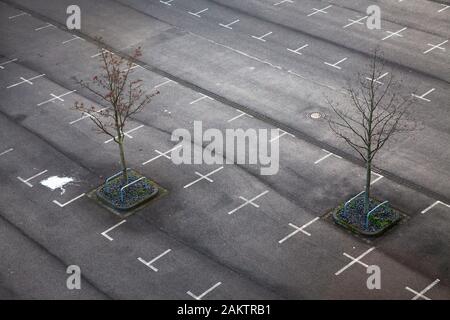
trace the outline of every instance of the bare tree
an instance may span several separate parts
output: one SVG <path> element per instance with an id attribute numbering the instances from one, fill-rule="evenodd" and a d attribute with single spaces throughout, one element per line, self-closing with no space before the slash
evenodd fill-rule
<path id="1" fill-rule="evenodd" d="M 398 133 L 414 130 L 415 124 L 407 118 L 406 113 L 413 100 L 411 95 L 403 96 L 400 92 L 400 82 L 395 80 L 393 76 L 385 70 L 385 62 L 379 50 L 375 49 L 368 67 L 368 75 L 358 74 L 357 84 L 347 90 L 350 97 L 351 105 L 346 112 L 339 104 L 326 99 L 334 112 L 335 116 L 329 118 L 328 122 L 331 129 L 336 135 L 344 140 L 362 159 L 365 163 L 366 173 L 364 205 L 364 214 L 369 213 L 370 203 L 370 191 L 373 159 L 391 137 Z"/>
<path id="2" fill-rule="evenodd" d="M 124 129 L 128 121 L 131 117 L 139 112 L 150 103 L 152 97 L 160 93 L 157 91 L 147 95 L 142 88 L 142 80 L 138 79 L 134 80 L 130 79 L 130 72 L 135 65 L 134 61 L 142 55 L 140 48 L 136 48 L 130 60 L 101 48 L 101 56 L 102 70 L 101 74 L 94 76 L 90 82 L 81 80 L 77 82 L 82 86 L 99 98 L 103 102 L 109 107 L 98 110 L 93 106 L 86 107 L 82 102 L 76 102 L 74 107 L 78 110 L 89 116 L 99 131 L 111 137 L 114 142 L 118 144 L 123 175 L 124 182 L 128 181 L 127 167 L 124 146 Z"/>

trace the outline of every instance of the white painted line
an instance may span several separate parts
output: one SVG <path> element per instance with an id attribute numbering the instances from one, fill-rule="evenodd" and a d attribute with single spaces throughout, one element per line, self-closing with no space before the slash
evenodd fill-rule
<path id="1" fill-rule="evenodd" d="M 34 186 L 30 183 L 28 182 L 35 178 L 41 175 L 46 173 L 47 172 L 49 171 L 47 170 L 45 170 L 27 179 L 24 179 L 18 176 L 17 179 L 18 179 L 22 182 L 26 184 L 27 186 L 32 187 Z"/>
<path id="2" fill-rule="evenodd" d="M 189 291 L 186 293 L 195 299 L 198 300 L 200 300 L 209 293 L 222 284 L 220 281 L 213 286 L 201 294 L 202 295 L 197 296 L 192 293 L 190 292 L 192 291 Z"/>
<path id="3" fill-rule="evenodd" d="M 234 21 L 225 25 L 226 24 L 219 23 L 219 25 L 225 28 L 232 30 L 232 27 L 231 26 L 235 24 L 241 20 L 238 19 Z"/>
<path id="4" fill-rule="evenodd" d="M 252 35 L 251 37 L 258 40 L 265 42 L 267 41 L 264 38 L 272 34 L 274 32 L 269 32 L 261 36 L 258 36 L 260 37 L 254 36 Z"/>
<path id="5" fill-rule="evenodd" d="M 440 4 L 444 7 L 436 12 L 440 12 L 439 13 L 444 11 L 450 8 L 450 5 Z"/>
<path id="6" fill-rule="evenodd" d="M 431 100 L 424 98 L 428 95 L 434 91 L 435 91 L 435 88 L 433 88 L 431 89 L 425 93 L 423 95 L 419 96 L 415 94 L 412 94 L 413 97 L 421 99 L 427 102 L 430 102 Z"/>
<path id="7" fill-rule="evenodd" d="M 103 52 L 106 52 L 112 54 L 110 55 L 114 55 L 114 53 L 104 48 L 102 48 L 99 53 L 97 53 L 91 56 L 91 58 L 94 58 L 99 56 L 102 55 Z"/>
<path id="8" fill-rule="evenodd" d="M 79 40 L 86 41 L 82 38 L 77 36 L 74 36 L 74 37 L 68 40 L 62 42 L 62 44 L 65 44 L 75 40 Z"/>
<path id="9" fill-rule="evenodd" d="M 61 204 L 59 201 L 55 200 L 53 200 L 53 204 L 54 203 L 61 207 L 64 207 L 75 201 L 84 196 L 85 196 L 85 193 L 83 193 L 78 196 L 70 200 L 65 203 Z"/>
<path id="10" fill-rule="evenodd" d="M 207 11 L 209 9 L 207 8 L 202 10 L 201 10 L 195 13 L 189 11 L 188 13 L 195 16 L 199 18 L 201 18 L 200 14 Z"/>
<path id="11" fill-rule="evenodd" d="M 362 21 L 368 18 L 368 16 L 363 16 L 365 17 L 362 17 L 356 20 L 350 19 L 347 20 L 351 22 L 346 25 L 342 27 L 345 28 L 346 28 L 353 25 L 354 24 L 359 24 L 363 25 L 364 23 L 360 21 Z"/>
<path id="12" fill-rule="evenodd" d="M 5 88 L 9 89 L 13 87 L 17 86 L 24 83 L 29 83 L 27 84 L 33 85 L 33 81 L 32 83 L 31 80 L 37 79 L 41 77 L 45 76 L 45 74 L 43 74 L 27 79 L 20 77 L 21 80 L 23 80 L 19 82 L 14 84 L 7 87 Z"/>
<path id="13" fill-rule="evenodd" d="M 196 103 L 205 99 L 208 99 L 213 101 L 214 99 L 204 94 L 200 94 L 203 95 L 199 98 L 190 102 L 189 104 L 191 105 Z"/>
<path id="14" fill-rule="evenodd" d="M 155 258 L 148 262 L 143 259 L 144 258 L 139 257 L 138 260 L 154 271 L 157 272 L 158 272 L 158 269 L 152 265 L 155 262 L 170 252 L 171 252 L 171 249 L 166 250 L 166 251 L 159 255 Z"/>
<path id="15" fill-rule="evenodd" d="M 124 72 L 130 71 L 135 69 L 138 68 L 143 68 L 143 67 L 135 63 L 133 63 L 131 67 L 124 70 Z"/>
<path id="16" fill-rule="evenodd" d="M 126 132 L 123 132 L 123 135 L 131 139 L 134 137 L 129 134 L 143 127 L 145 126 L 143 125 L 141 125 L 137 127 Z M 106 144 L 111 142 L 115 139 L 112 138 L 108 140 L 103 143 Z M 115 138 L 117 138 L 116 136 Z"/>
<path id="17" fill-rule="evenodd" d="M 170 83 L 172 82 L 176 83 L 175 81 L 168 79 L 168 80 L 155 86 L 154 85 L 154 89 L 155 89 Z"/>
<path id="18" fill-rule="evenodd" d="M 0 156 L 2 156 L 13 151 L 15 149 L 11 148 L 9 149 L 8 149 L 0 153 Z"/>
<path id="19" fill-rule="evenodd" d="M 108 239 L 109 241 L 113 241 L 114 239 L 107 234 L 109 232 L 126 222 L 126 220 L 122 220 L 122 221 L 118 223 L 112 227 L 101 233 L 101 235 Z"/>
<path id="20" fill-rule="evenodd" d="M 283 130 L 278 128 L 279 132 L 282 132 L 280 133 L 279 134 L 279 135 L 271 139 L 269 142 L 272 142 L 279 139 L 285 135 L 288 135 L 295 138 L 295 136 L 294 135 L 287 132 Z"/>
<path id="21" fill-rule="evenodd" d="M 307 235 L 307 236 L 311 236 L 312 235 L 308 232 L 303 230 L 307 227 L 313 223 L 320 219 L 320 217 L 317 217 L 300 227 L 297 226 L 291 223 L 289 223 L 289 226 L 294 227 L 292 228 L 297 229 L 279 241 L 277 242 L 280 244 L 281 244 L 298 233 L 299 232 L 301 232 Z"/>
<path id="22" fill-rule="evenodd" d="M 277 6 L 279 5 L 287 2 L 288 3 L 295 3 L 291 0 L 283 0 L 279 2 L 278 2 L 272 5 Z"/>
<path id="23" fill-rule="evenodd" d="M 325 64 L 340 70 L 341 68 L 341 67 L 337 65 L 347 60 L 349 58 L 345 57 L 347 58 L 344 58 L 337 62 L 333 64 L 326 62 L 324 62 Z"/>
<path id="24" fill-rule="evenodd" d="M 327 9 L 332 7 L 332 5 L 330 5 L 321 9 L 313 8 L 313 12 L 307 15 L 309 17 L 314 15 L 320 12 L 321 13 L 327 14 L 329 12 L 324 11 Z"/>
<path id="25" fill-rule="evenodd" d="M 223 169 L 223 166 L 222 166 L 205 175 L 203 175 L 196 171 L 195 174 L 201 177 L 188 184 L 184 186 L 185 189 L 188 188 L 193 185 L 197 183 L 202 180 L 207 180 L 207 181 L 212 183 L 213 181 L 213 180 L 209 178 L 209 176 Z"/>
<path id="26" fill-rule="evenodd" d="M 173 0 L 168 0 L 164 1 L 160 0 L 160 3 L 170 6 L 172 5 L 171 2 L 175 1 Z"/>
<path id="27" fill-rule="evenodd" d="M 0 69 L 4 69 L 3 65 L 4 65 L 14 62 L 18 60 L 17 58 L 13 59 L 12 59 L 8 61 L 1 63 L 0 64 Z"/>
<path id="28" fill-rule="evenodd" d="M 251 117 L 249 118 L 253 118 L 254 117 L 242 111 L 238 110 L 236 111 L 240 113 L 240 114 L 226 121 L 229 123 L 232 122 L 237 119 L 240 118 L 245 115 L 246 116 Z"/>
<path id="29" fill-rule="evenodd" d="M 47 23 L 47 24 L 41 27 L 39 27 L 34 29 L 35 31 L 39 31 L 50 27 L 55 27 L 56 29 L 56 26 L 50 23 Z"/>
<path id="30" fill-rule="evenodd" d="M 317 164 L 321 162 L 331 156 L 333 156 L 339 159 L 341 159 L 343 158 L 339 156 L 324 149 L 321 150 L 325 152 L 328 154 L 314 162 L 314 164 Z"/>
<path id="31" fill-rule="evenodd" d="M 374 80 L 372 78 L 368 77 L 366 77 L 367 80 L 372 81 L 381 85 L 383 85 L 383 83 L 378 80 L 381 80 L 382 79 L 389 74 L 389 72 L 385 72 L 385 73 L 381 75 Z"/>
<path id="32" fill-rule="evenodd" d="M 428 43 L 427 45 L 431 47 L 431 48 L 423 52 L 423 54 L 426 54 L 431 51 L 437 49 L 441 49 L 439 50 L 445 51 L 446 49 L 440 46 L 445 44 L 450 40 L 446 40 L 442 42 L 436 45 L 435 45 Z"/>
<path id="33" fill-rule="evenodd" d="M 372 171 L 372 174 L 377 176 L 377 178 L 376 179 L 371 181 L 370 185 L 372 185 L 379 181 L 380 180 L 384 178 L 385 177 L 377 173 Z"/>
<path id="34" fill-rule="evenodd" d="M 294 49 L 287 48 L 287 50 L 296 54 L 301 55 L 303 54 L 299 51 L 309 46 L 310 45 L 306 44 L 302 46 L 294 50 Z"/>
<path id="35" fill-rule="evenodd" d="M 394 36 L 400 37 L 404 37 L 400 33 L 408 28 L 405 27 L 401 29 L 395 32 L 390 31 L 386 31 L 389 35 L 385 37 L 382 39 L 381 40 L 383 41 L 388 39 Z"/>
<path id="36" fill-rule="evenodd" d="M 159 154 L 160 155 L 156 156 L 153 158 L 142 163 L 142 165 L 145 165 L 155 160 L 156 160 L 161 157 L 164 157 L 170 160 L 171 159 L 171 155 L 169 156 L 168 154 L 181 147 L 183 146 L 181 144 L 165 152 L 161 152 L 161 151 L 155 149 L 155 152 Z"/>
<path id="37" fill-rule="evenodd" d="M 8 17 L 9 20 L 14 19 L 21 16 L 28 15 L 28 16 L 31 14 L 24 12 L 20 12 L 22 13 L 12 16 Z"/>
<path id="38" fill-rule="evenodd" d="M 430 298 L 424 295 L 429 290 L 440 282 L 440 281 L 441 280 L 437 279 L 434 281 L 429 285 L 421 291 L 419 292 L 416 291 L 407 286 L 405 289 L 415 294 L 415 296 L 410 300 L 416 300 L 420 298 L 424 299 L 425 300 L 431 300 Z"/>
<path id="39" fill-rule="evenodd" d="M 423 214 L 427 212 L 437 205 L 441 204 L 442 205 L 447 207 L 450 208 L 450 204 L 447 204 L 441 201 L 437 201 L 435 202 L 431 205 L 425 209 L 421 211 L 421 214 Z"/>
<path id="40" fill-rule="evenodd" d="M 245 202 L 236 208 L 228 212 L 229 216 L 230 215 L 236 212 L 249 204 L 257 208 L 260 206 L 253 202 L 254 201 L 259 198 L 268 193 L 270 191 L 266 190 L 260 194 L 249 200 L 241 196 L 239 198 L 243 200 Z"/>
<path id="41" fill-rule="evenodd" d="M 87 118 L 92 118 L 93 116 L 85 112 L 82 113 L 85 114 L 81 117 L 77 119 L 70 122 L 68 123 L 71 125 L 72 125 L 78 122 Z M 105 107 L 105 108 L 100 109 L 94 112 L 99 113 L 100 113 L 105 110 L 108 109 L 109 109 L 109 107 Z"/>
<path id="42" fill-rule="evenodd" d="M 50 102 L 53 102 L 55 100 L 64 101 L 61 97 L 65 96 L 74 92 L 76 92 L 76 90 L 72 90 L 72 91 L 67 92 L 59 96 L 57 96 L 52 93 L 49 94 L 54 98 L 49 99 L 49 100 L 42 102 L 36 105 L 39 106 L 40 106 Z"/>
<path id="43" fill-rule="evenodd" d="M 344 252 L 343 255 L 351 259 L 352 261 L 334 274 L 337 276 L 354 264 L 357 263 L 367 268 L 368 266 L 368 265 L 360 261 L 361 259 L 375 249 L 375 247 L 372 247 L 356 258 L 353 257 Z"/>

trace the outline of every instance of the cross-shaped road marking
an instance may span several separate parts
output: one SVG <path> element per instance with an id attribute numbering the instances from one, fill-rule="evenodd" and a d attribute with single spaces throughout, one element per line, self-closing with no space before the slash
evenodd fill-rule
<path id="1" fill-rule="evenodd" d="M 264 38 L 272 34 L 274 32 L 269 32 L 263 35 L 258 37 L 253 35 L 251 37 L 255 39 L 259 40 L 263 42 L 267 42 L 266 41 Z"/>
<path id="2" fill-rule="evenodd" d="M 197 300 L 201 300 L 204 297 L 209 293 L 222 284 L 220 281 L 213 286 L 201 294 L 202 295 L 197 296 L 192 293 L 190 292 L 192 291 L 189 291 L 186 293 L 192 297 Z"/>
<path id="3" fill-rule="evenodd" d="M 236 212 L 249 204 L 257 208 L 259 208 L 259 205 L 253 202 L 254 201 L 259 198 L 268 193 L 269 191 L 267 190 L 249 200 L 241 196 L 239 198 L 246 202 L 240 205 L 236 208 L 228 212 L 229 216 L 230 215 Z"/>
<path id="4" fill-rule="evenodd" d="M 158 272 L 158 269 L 152 265 L 155 262 L 164 256 L 172 251 L 171 249 L 166 250 L 166 251 L 159 255 L 155 258 L 148 262 L 143 259 L 144 258 L 139 257 L 138 260 L 154 271 L 157 272 Z"/>
<path id="5" fill-rule="evenodd" d="M 405 27 L 401 29 L 395 32 L 390 31 L 386 31 L 389 35 L 385 37 L 382 39 L 381 40 L 383 41 L 388 39 L 394 36 L 400 37 L 404 37 L 400 33 L 408 28 Z"/>
<path id="6" fill-rule="evenodd" d="M 331 5 L 328 6 L 321 9 L 314 8 L 311 10 L 315 11 L 307 15 L 309 17 L 319 13 L 319 12 L 322 13 L 326 14 L 329 13 L 324 10 L 331 8 L 333 6 Z"/>
<path id="7" fill-rule="evenodd" d="M 419 96 L 415 94 L 412 94 L 413 97 L 421 99 L 427 102 L 428 102 L 432 101 L 426 98 L 425 97 L 434 91 L 435 91 L 435 88 L 433 88 L 431 89 L 425 93 L 423 95 Z"/>
<path id="8" fill-rule="evenodd" d="M 332 64 L 328 62 L 324 62 L 325 64 L 340 70 L 342 68 L 339 66 L 337 66 L 341 63 L 347 60 L 349 58 L 345 57 L 347 58 L 344 58 L 337 62 L 333 64 Z"/>
<path id="9" fill-rule="evenodd" d="M 46 104 L 55 100 L 64 101 L 64 100 L 60 98 L 70 94 L 74 92 L 76 92 L 76 90 L 71 90 L 73 91 L 69 91 L 59 96 L 54 95 L 56 94 L 50 93 L 50 94 L 53 98 L 50 99 L 45 101 L 38 104 L 36 105 L 39 106 Z"/>
<path id="10" fill-rule="evenodd" d="M 368 268 L 368 265 L 360 261 L 361 259 L 375 249 L 375 247 L 372 247 L 356 258 L 355 258 L 348 254 L 344 252 L 343 255 L 352 260 L 352 261 L 334 274 L 337 276 L 350 267 L 354 264 L 357 263 L 365 267 L 366 268 Z"/>
<path id="11" fill-rule="evenodd" d="M 131 139 L 134 137 L 129 134 L 143 127 L 145 126 L 143 125 L 141 125 L 137 127 L 126 132 L 123 132 L 123 135 Z M 106 144 L 111 142 L 115 139 L 112 138 L 104 142 Z M 116 139 L 119 137 L 115 137 Z"/>
<path id="12" fill-rule="evenodd" d="M 166 5 L 171 6 L 172 5 L 171 2 L 175 1 L 173 0 L 165 0 L 167 1 L 160 0 L 160 3 L 162 3 Z"/>
<path id="13" fill-rule="evenodd" d="M 162 157 L 166 158 L 170 160 L 171 159 L 171 155 L 167 155 L 170 154 L 175 150 L 176 150 L 183 146 L 181 144 L 165 152 L 161 152 L 161 151 L 155 149 L 155 152 L 159 154 L 160 155 L 156 156 L 153 158 L 142 163 L 142 165 L 145 165 L 153 161 L 158 159 L 158 158 Z"/>
<path id="14" fill-rule="evenodd" d="M 446 40 L 442 42 L 436 45 L 435 45 L 428 43 L 427 45 L 431 47 L 431 48 L 423 52 L 423 54 L 426 54 L 431 51 L 437 49 L 439 49 L 443 51 L 447 50 L 443 47 L 440 47 L 445 44 L 450 40 Z"/>
<path id="15" fill-rule="evenodd" d="M 195 13 L 189 11 L 188 13 L 195 16 L 199 18 L 201 18 L 201 15 L 200 14 L 207 11 L 209 9 L 207 8 L 202 10 L 201 10 Z"/>
<path id="16" fill-rule="evenodd" d="M 49 171 L 47 170 L 45 170 L 41 172 L 36 174 L 31 177 L 27 179 L 24 179 L 19 176 L 16 178 L 25 184 L 30 187 L 32 187 L 34 186 L 30 183 L 28 182 L 30 181 L 37 177 L 42 175 L 43 174 L 44 174 Z"/>
<path id="17" fill-rule="evenodd" d="M 236 20 L 230 23 L 226 24 L 219 23 L 219 25 L 225 28 L 232 30 L 232 27 L 230 27 L 240 21 L 239 19 Z"/>
<path id="18" fill-rule="evenodd" d="M 296 54 L 301 55 L 303 54 L 299 51 L 309 46 L 310 45 L 306 44 L 302 46 L 294 50 L 294 49 L 287 48 L 287 50 Z"/>
<path id="19" fill-rule="evenodd" d="M 20 77 L 21 80 L 23 80 L 19 82 L 11 85 L 5 88 L 9 89 L 13 87 L 17 86 L 24 83 L 29 83 L 27 84 L 33 85 L 33 81 L 32 83 L 31 80 L 37 79 L 41 77 L 45 76 L 45 74 L 43 74 L 27 79 Z"/>
<path id="20" fill-rule="evenodd" d="M 72 125 L 78 122 L 87 118 L 92 118 L 94 117 L 90 114 L 86 112 L 83 112 L 83 116 L 77 119 L 70 122 L 68 123 L 71 125 Z M 109 109 L 109 107 L 106 107 L 95 111 L 95 113 L 99 113 L 99 114 L 103 111 L 107 109 Z"/>
<path id="21" fill-rule="evenodd" d="M 416 291 L 407 286 L 406 285 L 405 289 L 415 294 L 415 296 L 410 300 L 416 300 L 420 298 L 424 299 L 425 300 L 431 300 L 430 298 L 424 295 L 424 294 L 441 281 L 438 279 L 437 279 L 421 291 L 419 292 Z"/>
<path id="22" fill-rule="evenodd" d="M 444 7 L 436 12 L 440 12 L 439 13 L 444 11 L 450 8 L 450 6 L 448 5 L 442 4 L 440 4 Z"/>
<path id="23" fill-rule="evenodd" d="M 341 159 L 343 158 L 339 156 L 324 149 L 321 150 L 327 153 L 327 155 L 326 155 L 314 162 L 314 164 L 317 164 L 328 158 L 328 157 L 333 156 L 339 159 Z"/>
<path id="24" fill-rule="evenodd" d="M 188 188 L 193 185 L 197 183 L 202 180 L 207 180 L 207 181 L 212 183 L 213 181 L 213 180 L 209 178 L 209 176 L 223 169 L 223 166 L 222 166 L 205 175 L 203 175 L 200 173 L 196 171 L 195 174 L 201 177 L 188 184 L 184 186 L 185 189 Z"/>
<path id="25" fill-rule="evenodd" d="M 342 27 L 345 28 L 346 28 L 353 25 L 354 24 L 359 24 L 363 25 L 364 24 L 360 21 L 362 21 L 368 18 L 368 16 L 363 16 L 365 17 L 362 17 L 356 20 L 350 19 L 347 20 L 351 22 L 344 26 Z"/>
<path id="26" fill-rule="evenodd" d="M 371 77 L 366 77 L 367 80 L 372 81 L 381 85 L 383 85 L 383 83 L 378 80 L 380 80 L 387 76 L 389 73 L 390 72 L 385 72 L 385 73 L 381 75 L 375 79 L 369 78 Z"/>
<path id="27" fill-rule="evenodd" d="M 307 227 L 321 218 L 317 217 L 300 227 L 297 226 L 291 223 L 289 223 L 289 227 L 290 226 L 296 230 L 291 233 L 279 241 L 277 242 L 280 244 L 281 244 L 298 233 L 299 232 L 301 232 L 308 236 L 310 236 L 312 235 L 308 232 L 304 230 Z"/>
<path id="28" fill-rule="evenodd" d="M 275 3 L 272 5 L 277 6 L 287 2 L 288 3 L 295 3 L 291 0 L 282 0 L 282 1 Z"/>
<path id="29" fill-rule="evenodd" d="M 122 220 L 122 221 L 118 223 L 112 227 L 101 233 L 101 235 L 108 239 L 109 241 L 113 241 L 114 240 L 110 235 L 109 237 L 108 232 L 112 231 L 113 230 L 121 225 L 126 222 L 126 220 Z"/>

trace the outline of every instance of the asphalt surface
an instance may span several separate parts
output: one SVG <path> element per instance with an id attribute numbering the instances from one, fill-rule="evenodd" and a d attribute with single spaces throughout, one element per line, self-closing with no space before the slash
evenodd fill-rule
<path id="1" fill-rule="evenodd" d="M 82 15 L 81 31 L 70 31 L 65 28 L 66 10 L 71 1 L 0 0 L 0 145 L 0 289 L 0 298 L 129 299 L 192 299 L 188 292 L 205 299 L 420 299 L 408 287 L 432 299 L 450 299 L 450 204 L 449 43 L 426 53 L 428 49 L 450 38 L 450 10 L 444 2 L 416 1 L 401 2 L 379 1 L 384 20 L 381 30 L 369 30 L 359 23 L 343 28 L 353 19 L 364 17 L 369 1 L 294 1 L 274 5 L 274 1 L 110 1 L 78 1 Z M 389 72 L 402 79 L 404 93 L 421 95 L 435 89 L 414 104 L 411 113 L 421 129 L 407 136 L 398 136 L 379 154 L 373 188 L 376 198 L 385 199 L 406 215 L 402 222 L 383 237 L 370 241 L 352 236 L 331 223 L 326 214 L 340 203 L 362 190 L 365 171 L 353 153 L 329 131 L 326 121 L 309 117 L 312 112 L 330 113 L 325 97 L 345 103 L 346 97 L 341 92 L 365 66 L 375 45 L 384 50 Z M 105 107 L 76 84 L 76 79 L 89 79 L 100 72 L 98 57 L 99 46 L 125 56 L 140 45 L 144 53 L 132 75 L 143 80 L 147 89 L 161 92 L 147 109 L 132 119 L 127 130 L 133 130 L 126 146 L 130 165 L 161 184 L 169 193 L 123 221 L 84 195 L 119 170 L 116 146 L 94 130 L 91 122 L 72 107 L 75 101 Z M 205 128 L 281 129 L 280 144 L 280 172 L 273 176 L 260 176 L 257 165 L 175 165 L 164 157 L 142 164 L 176 145 L 169 138 L 176 128 L 193 129 L 193 122 L 201 120 Z M 52 174 L 75 178 L 74 182 L 63 191 L 47 189 L 38 182 Z M 382 290 L 368 290 L 365 265 L 378 265 L 382 271 Z M 66 267 L 74 264 L 81 267 L 82 290 L 66 289 Z M 212 183 L 204 180 L 184 188 L 199 177 L 194 172 L 211 173 Z M 243 203 L 242 197 L 249 199 L 259 196 L 256 207 L 249 204 L 228 215 Z M 153 264 L 157 272 L 137 259 L 149 261 L 167 252 Z M 290 224 L 305 228 L 283 242 L 278 242 L 296 230 Z M 401 37 L 382 38 L 405 27 Z M 288 51 L 305 45 L 301 55 Z M 331 5 L 325 13 L 309 14 Z M 366 253 L 357 263 L 347 256 L 357 257 Z M 336 68 L 329 66 L 345 58 Z M 36 77 L 31 84 L 22 80 Z"/>

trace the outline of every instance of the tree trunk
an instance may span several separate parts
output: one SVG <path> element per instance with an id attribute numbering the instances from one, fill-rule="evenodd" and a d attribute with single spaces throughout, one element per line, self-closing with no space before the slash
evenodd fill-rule
<path id="1" fill-rule="evenodd" d="M 123 174 L 122 173 L 123 180 L 125 184 L 128 183 L 128 178 L 127 167 L 125 157 L 124 147 L 123 142 L 123 138 L 119 138 L 118 143 L 119 146 L 121 163 Z"/>
<path id="2" fill-rule="evenodd" d="M 371 178 L 371 173 L 372 173 L 371 169 L 371 165 L 372 165 L 370 160 L 369 159 L 366 163 L 366 182 L 364 200 L 364 214 L 367 215 L 369 211 L 370 206 L 370 196 Z"/>

